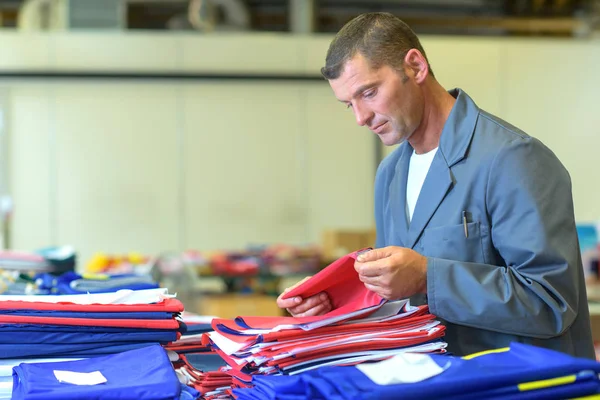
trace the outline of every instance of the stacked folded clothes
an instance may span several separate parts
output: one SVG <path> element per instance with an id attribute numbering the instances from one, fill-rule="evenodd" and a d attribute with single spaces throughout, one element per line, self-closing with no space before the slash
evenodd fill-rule
<path id="1" fill-rule="evenodd" d="M 212 320 L 216 317 L 199 315 L 185 311 L 180 316 L 180 320 L 185 324 L 186 329 L 179 339 L 164 346 L 168 350 L 178 353 L 206 352 L 207 350 L 205 346 L 202 342 L 202 335 L 213 330 L 211 324 Z"/>
<path id="2" fill-rule="evenodd" d="M 383 361 L 343 367 L 325 367 L 292 376 L 253 376 L 253 388 L 232 390 L 238 400 L 302 399 L 371 399 L 384 400 L 388 399 L 419 400 L 435 399 L 460 400 L 491 399 L 588 399 L 597 398 L 600 391 L 600 363 L 529 345 L 514 343 L 509 348 L 497 349 L 462 357 L 443 355 L 409 354 L 399 355 Z"/>
<path id="3" fill-rule="evenodd" d="M 229 389 L 231 385 L 231 376 L 221 369 L 227 365 L 216 352 L 209 350 L 202 342 L 202 334 L 212 331 L 211 321 L 216 317 L 198 315 L 185 310 L 181 315 L 181 319 L 187 327 L 186 332 L 176 341 L 168 344 L 163 347 L 170 351 L 174 367 L 179 376 L 181 381 L 194 388 L 202 394 L 205 399 L 213 399 L 213 392 L 221 393 L 217 390 L 223 387 Z"/>
<path id="4" fill-rule="evenodd" d="M 125 290 L 113 293 L 53 296 L 49 295 L 29 296 L 25 295 L 9 296 L 0 296 L 0 358 L 65 357 L 88 357 L 115 353 L 148 346 L 154 344 L 166 344 L 177 340 L 181 335 L 180 331 L 186 328 L 177 320 L 178 314 L 184 309 L 182 303 L 167 293 L 167 289 L 152 289 L 139 291 Z"/>
<path id="5" fill-rule="evenodd" d="M 222 356 L 229 366 L 223 369 L 232 376 L 234 387 L 251 387 L 254 375 L 292 375 L 327 365 L 351 365 L 376 360 L 382 360 L 405 352 L 434 353 L 445 353 L 446 344 L 442 339 L 445 329 L 428 311 L 428 306 L 413 307 L 407 300 L 387 301 L 365 288 L 354 269 L 354 262 L 358 252 L 354 252 L 339 259 L 304 283 L 286 293 L 286 297 L 300 296 L 305 298 L 324 291 L 328 293 L 334 310 L 322 316 L 310 317 L 239 317 L 233 320 L 216 318 L 212 320 L 213 331 L 202 336 L 204 344 Z"/>
<path id="6" fill-rule="evenodd" d="M 43 271 L 57 273 L 74 270 L 76 261 L 76 257 L 74 249 L 69 246 L 64 246 L 60 247 L 53 247 L 41 249 L 35 252 L 29 252 L 9 250 L 0 250 L 0 269 L 6 270 L 25 271 Z"/>
<path id="7" fill-rule="evenodd" d="M 154 345 L 142 349 L 132 350 L 112 355 L 73 361 L 20 364 L 13 369 L 13 383 L 12 399 L 17 400 L 67 400 L 84 399 L 89 400 L 134 399 L 157 400 L 190 400 L 199 398 L 199 393 L 194 389 L 181 383 L 173 369 L 165 350 L 160 346 Z"/>
<path id="8" fill-rule="evenodd" d="M 162 346 L 178 340 L 186 327 L 179 319 L 184 305 L 172 295 L 168 294 L 168 289 L 159 288 L 144 290 L 121 290 L 109 293 L 66 295 L 0 296 L 0 359 L 4 359 L 0 364 L 0 398 L 9 398 L 6 393 L 12 393 L 13 398 L 35 399 L 40 398 L 119 398 L 112 391 L 112 386 L 100 381 L 93 389 L 103 394 L 96 396 L 95 392 L 71 392 L 72 386 L 80 383 L 56 382 L 58 377 L 47 377 L 40 381 L 46 368 L 58 368 L 69 372 L 78 371 L 76 367 L 88 365 L 105 366 L 112 377 L 110 381 L 117 384 L 116 390 L 138 385 L 141 394 L 150 381 L 135 378 L 136 371 L 150 367 L 142 364 L 152 357 L 153 361 L 166 359 L 167 363 L 159 363 L 154 366 L 163 370 L 154 373 L 174 377 L 176 383 L 174 396 L 160 398 L 187 399 L 196 399 L 200 394 L 192 388 L 182 387 Z M 134 374 L 130 377 L 137 380 L 129 385 L 116 379 L 116 370 L 120 370 L 122 374 Z M 122 358 L 132 357 L 131 362 L 137 366 L 129 368 Z M 70 373 L 68 375 L 84 377 L 80 374 Z M 154 379 L 151 373 L 146 379 Z"/>

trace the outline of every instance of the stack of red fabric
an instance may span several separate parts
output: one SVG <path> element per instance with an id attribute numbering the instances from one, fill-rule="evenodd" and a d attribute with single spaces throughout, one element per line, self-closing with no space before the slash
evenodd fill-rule
<path id="1" fill-rule="evenodd" d="M 405 352 L 444 353 L 447 344 L 441 340 L 445 329 L 430 313 L 427 306 L 414 307 L 409 304 L 408 300 L 386 301 L 365 288 L 354 269 L 354 262 L 359 252 L 354 252 L 339 259 L 304 283 L 286 293 L 286 297 L 300 296 L 305 298 L 321 292 L 327 292 L 333 304 L 333 311 L 322 316 L 297 318 L 289 317 L 239 317 L 235 319 L 213 319 L 212 324 L 214 331 L 203 335 L 203 343 L 219 354 L 228 365 L 225 369 L 233 378 L 233 384 L 237 387 L 251 387 L 252 376 L 258 374 L 295 374 L 326 365 L 351 365 L 367 361 L 380 360 Z"/>

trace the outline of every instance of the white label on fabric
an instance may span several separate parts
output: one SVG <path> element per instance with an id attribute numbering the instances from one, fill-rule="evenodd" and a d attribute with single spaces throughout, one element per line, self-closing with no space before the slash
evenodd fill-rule
<path id="1" fill-rule="evenodd" d="M 388 385 L 404 383 L 412 383 L 421 381 L 437 375 L 445 370 L 441 367 L 426 354 L 410 353 L 404 353 L 380 362 L 356 365 L 356 367 L 375 383 L 379 385 Z"/>
<path id="2" fill-rule="evenodd" d="M 71 371 L 53 370 L 54 374 L 58 381 L 64 383 L 68 383 L 76 385 L 96 385 L 106 383 L 107 379 L 104 377 L 100 371 L 96 371 L 87 373 L 75 372 Z"/>

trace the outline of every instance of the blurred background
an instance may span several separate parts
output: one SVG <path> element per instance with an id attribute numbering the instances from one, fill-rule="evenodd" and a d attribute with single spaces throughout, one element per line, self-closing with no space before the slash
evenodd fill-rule
<path id="1" fill-rule="evenodd" d="M 374 244 L 373 183 L 376 166 L 393 149 L 381 147 L 374 135 L 356 125 L 352 113 L 337 101 L 319 74 L 332 35 L 350 18 L 367 11 L 388 11 L 404 19 L 419 34 L 438 80 L 447 88 L 462 87 L 478 105 L 544 141 L 564 163 L 572 176 L 576 213 L 592 301 L 596 298 L 598 259 L 600 112 L 600 1 L 584 0 L 154 0 L 0 0 L 0 191 L 2 292 L 7 293 L 57 293 L 63 289 L 54 280 L 41 285 L 40 275 L 73 272 L 77 279 L 105 279 L 112 274 L 149 275 L 182 298 L 189 311 L 230 318 L 239 315 L 275 315 L 274 298 L 283 288 L 316 271 L 343 254 Z"/>

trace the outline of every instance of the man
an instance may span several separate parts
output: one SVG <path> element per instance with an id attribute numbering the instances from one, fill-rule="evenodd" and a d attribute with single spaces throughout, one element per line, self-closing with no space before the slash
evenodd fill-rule
<path id="1" fill-rule="evenodd" d="M 401 144 L 378 168 L 375 186 L 376 248 L 358 258 L 355 268 L 365 286 L 387 299 L 411 298 L 412 303 L 428 302 L 431 312 L 446 324 L 449 350 L 458 355 L 508 346 L 513 341 L 541 346 L 582 357 L 594 358 L 588 308 L 573 208 L 570 177 L 556 156 L 538 140 L 479 108 L 465 92 L 459 89 L 447 91 L 436 81 L 422 46 L 413 31 L 399 19 L 387 13 L 371 13 L 357 17 L 342 28 L 331 43 L 322 73 L 329 82 L 337 99 L 353 110 L 358 124 L 367 126 L 387 145 Z M 320 315 L 332 309 L 325 292 L 310 298 L 278 299 L 278 305 L 296 316 Z"/>

